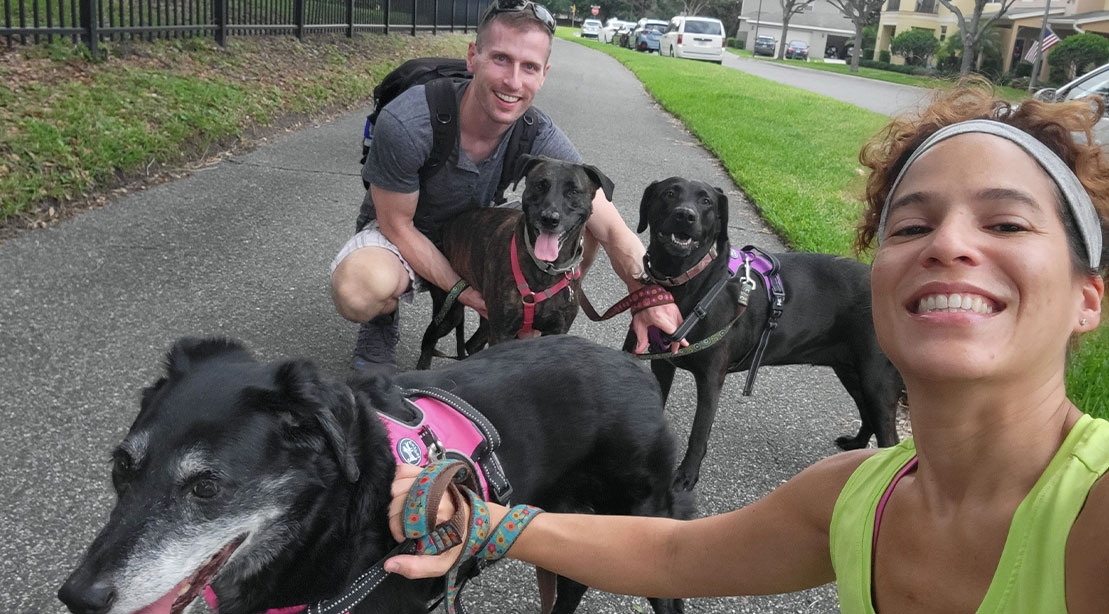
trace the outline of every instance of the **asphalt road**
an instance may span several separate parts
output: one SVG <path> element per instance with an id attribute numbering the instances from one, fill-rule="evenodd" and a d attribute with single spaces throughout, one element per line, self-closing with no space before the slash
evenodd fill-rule
<path id="1" fill-rule="evenodd" d="M 139 389 L 155 380 L 164 351 L 181 335 L 226 335 L 244 340 L 263 360 L 308 356 L 333 373 L 345 375 L 356 328 L 334 313 L 327 291 L 327 264 L 351 232 L 362 190 L 357 165 L 363 110 L 280 136 L 251 153 L 235 156 L 183 179 L 141 191 L 47 229 L 35 231 L 0 244 L 0 449 L 0 611 L 22 614 L 64 612 L 54 593 L 104 520 L 112 503 L 107 457 L 137 413 Z M 641 192 L 650 181 L 676 175 L 705 180 L 726 190 L 733 205 L 729 228 L 733 244 L 782 249 L 717 162 L 675 120 L 655 105 L 634 77 L 611 57 L 556 39 L 550 76 L 537 102 L 573 140 L 586 160 L 616 181 L 615 203 L 634 227 Z M 760 497 L 811 463 L 836 452 L 832 439 L 858 429 L 857 411 L 828 368 L 800 366 L 763 368 L 753 398 L 740 397 L 742 375 L 729 378 L 696 495 L 701 514 L 731 511 Z M 475 612 L 538 612 L 534 573 L 515 563 L 497 567 L 466 590 Z M 691 600 L 688 612 L 836 612 L 834 590 L 828 586 L 785 596 Z M 692 377 L 679 373 L 666 411 L 683 450 L 695 404 Z M 420 332 L 429 315 L 430 302 L 425 295 L 402 313 L 401 367 L 414 365 Z M 612 304 L 624 291 L 602 257 L 584 283 L 596 305 Z M 594 324 L 580 316 L 571 332 L 619 348 L 628 320 Z M 647 601 L 590 592 L 580 612 L 643 612 Z"/>
<path id="2" fill-rule="evenodd" d="M 923 88 L 822 71 L 738 56 L 732 53 L 725 53 L 724 65 L 769 80 L 807 90 L 879 113 L 892 116 L 913 110 L 931 95 L 931 90 Z"/>

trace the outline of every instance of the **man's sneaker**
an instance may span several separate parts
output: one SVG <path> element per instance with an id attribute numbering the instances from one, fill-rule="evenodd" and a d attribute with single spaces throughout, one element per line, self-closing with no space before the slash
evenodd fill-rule
<path id="1" fill-rule="evenodd" d="M 380 315 L 360 325 L 353 357 L 352 366 L 356 371 L 389 374 L 395 373 L 397 369 L 395 362 L 395 352 L 399 337 L 399 323 L 398 310 L 392 313 Z"/>

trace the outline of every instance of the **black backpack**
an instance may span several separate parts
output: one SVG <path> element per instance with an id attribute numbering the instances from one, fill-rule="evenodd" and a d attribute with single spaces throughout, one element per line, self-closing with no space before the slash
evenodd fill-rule
<path id="1" fill-rule="evenodd" d="M 421 182 L 434 175 L 448 158 L 458 139 L 459 131 L 455 84 L 460 81 L 472 79 L 473 75 L 467 69 L 465 59 L 431 57 L 408 60 L 388 74 L 373 90 L 374 107 L 365 124 L 361 163 L 365 165 L 372 136 L 372 128 L 384 106 L 412 86 L 424 84 L 432 122 L 433 142 L 431 153 L 419 170 Z M 506 148 L 503 167 L 495 198 L 498 204 L 505 202 L 504 193 L 516 175 L 516 164 L 521 153 L 529 153 L 537 133 L 537 110 L 531 107 L 518 119 Z M 368 183 L 363 179 L 364 186 L 369 189 Z"/>

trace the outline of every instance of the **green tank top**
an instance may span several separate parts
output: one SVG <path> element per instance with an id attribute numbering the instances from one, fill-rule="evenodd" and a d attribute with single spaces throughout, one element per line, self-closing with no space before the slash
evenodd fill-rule
<path id="1" fill-rule="evenodd" d="M 1109 422 L 1084 415 L 1077 422 L 1044 472 L 1015 512 L 998 566 L 985 597 L 977 610 L 979 614 L 1066 613 L 1064 562 L 1067 536 L 1093 485 L 1109 468 Z M 876 508 L 880 499 L 899 470 L 916 456 L 914 441 L 908 439 L 897 446 L 883 450 L 863 462 L 849 478 L 836 502 L 830 526 L 830 549 L 841 609 L 844 614 L 875 614 L 872 598 L 872 543 Z"/>

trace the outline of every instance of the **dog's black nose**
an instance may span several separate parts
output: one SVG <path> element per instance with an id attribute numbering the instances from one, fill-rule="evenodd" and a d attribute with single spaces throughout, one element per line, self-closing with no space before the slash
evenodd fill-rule
<path id="1" fill-rule="evenodd" d="M 556 210 L 552 210 L 543 211 L 540 216 L 540 221 L 544 227 L 553 228 L 558 226 L 560 222 L 560 213 Z"/>
<path id="2" fill-rule="evenodd" d="M 116 592 L 113 586 L 103 581 L 99 581 L 88 584 L 79 581 L 72 576 L 59 590 L 58 597 L 68 608 L 73 614 L 103 614 L 108 612 L 116 598 Z"/>
<path id="3" fill-rule="evenodd" d="M 697 212 L 690 208 L 686 207 L 680 207 L 673 210 L 672 215 L 674 221 L 687 225 L 693 225 L 697 220 Z"/>

